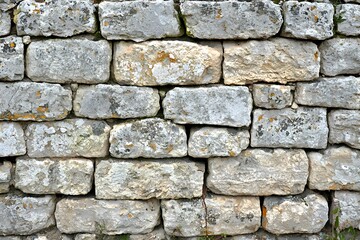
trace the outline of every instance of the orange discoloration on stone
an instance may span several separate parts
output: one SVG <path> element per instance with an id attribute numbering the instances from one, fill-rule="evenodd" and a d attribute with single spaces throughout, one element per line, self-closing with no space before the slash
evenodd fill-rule
<path id="1" fill-rule="evenodd" d="M 39 112 L 43 113 L 48 111 L 48 108 L 43 106 L 39 106 L 39 108 L 38 106 L 36 110 Z"/>
<path id="2" fill-rule="evenodd" d="M 263 115 L 261 115 L 258 117 L 258 121 L 261 121 L 263 119 Z"/>
<path id="3" fill-rule="evenodd" d="M 317 61 L 319 57 L 319 53 L 317 50 L 314 54 L 314 58 L 316 62 Z"/>
<path id="4" fill-rule="evenodd" d="M 41 97 L 41 91 L 36 91 L 36 95 L 37 97 Z"/>
<path id="5" fill-rule="evenodd" d="M 167 60 L 168 60 L 173 63 L 174 62 L 176 62 L 176 59 L 170 54 L 165 52 L 165 51 L 161 51 L 157 53 L 157 58 L 154 60 L 157 62 L 161 62 Z"/>

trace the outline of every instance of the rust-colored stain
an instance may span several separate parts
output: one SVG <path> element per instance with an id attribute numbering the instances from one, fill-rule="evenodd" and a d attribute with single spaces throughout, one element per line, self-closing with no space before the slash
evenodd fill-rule
<path id="1" fill-rule="evenodd" d="M 316 6 L 312 6 L 310 9 L 311 11 L 312 9 L 312 11 L 316 9 Z"/>
<path id="2" fill-rule="evenodd" d="M 41 12 L 41 10 L 39 9 L 34 9 L 33 12 L 37 14 L 40 14 Z"/>
<path id="3" fill-rule="evenodd" d="M 41 97 L 41 91 L 36 91 L 36 95 L 37 97 Z"/>
<path id="4" fill-rule="evenodd" d="M 128 213 L 127 217 L 128 215 L 128 218 L 133 218 L 134 216 L 130 213 Z"/>
<path id="5" fill-rule="evenodd" d="M 171 144 L 169 145 L 168 145 L 166 149 L 167 153 L 169 153 L 173 150 L 174 146 Z"/>
<path id="6" fill-rule="evenodd" d="M 270 93 L 270 97 L 274 97 L 275 95 L 275 93 Z"/>
<path id="7" fill-rule="evenodd" d="M 103 23 L 104 26 L 109 26 L 109 22 L 105 21 Z"/>
<path id="8" fill-rule="evenodd" d="M 48 111 L 48 108 L 43 106 L 39 106 L 39 108 L 38 106 L 36 110 L 39 112 L 43 113 Z"/>
<path id="9" fill-rule="evenodd" d="M 236 155 L 237 154 L 233 151 L 229 151 L 229 155 L 232 157 L 235 157 Z"/>
<path id="10" fill-rule="evenodd" d="M 11 47 L 9 48 L 15 48 L 16 46 L 15 42 L 10 42 L 9 46 Z"/>
<path id="11" fill-rule="evenodd" d="M 176 59 L 173 57 L 169 55 L 171 54 L 164 52 L 166 51 L 161 51 L 157 53 L 157 56 L 155 60 L 157 62 L 162 62 L 166 60 L 169 60 L 171 62 L 176 62 Z"/>
<path id="12" fill-rule="evenodd" d="M 267 223 L 266 214 L 267 216 L 267 210 L 265 206 L 262 206 L 262 215 L 263 219 L 262 223 L 263 227 L 266 227 Z"/>
<path id="13" fill-rule="evenodd" d="M 318 22 L 319 17 L 316 15 L 314 17 L 315 22 Z"/>
<path id="14" fill-rule="evenodd" d="M 331 190 L 338 190 L 338 188 L 337 184 L 333 183 L 335 184 L 330 185 L 329 188 Z"/>
<path id="15" fill-rule="evenodd" d="M 317 61 L 319 57 L 319 53 L 317 50 L 314 54 L 314 58 L 316 62 Z"/>
<path id="16" fill-rule="evenodd" d="M 151 147 L 155 152 L 157 148 L 157 146 L 154 142 L 150 142 L 152 143 L 149 143 L 149 147 Z"/>
<path id="17" fill-rule="evenodd" d="M 214 17 L 217 19 L 221 19 L 222 17 L 222 10 L 220 9 L 217 10 L 217 15 Z"/>
<path id="18" fill-rule="evenodd" d="M 263 119 L 263 115 L 261 115 L 258 117 L 258 121 L 261 121 Z"/>
<path id="19" fill-rule="evenodd" d="M 269 122 L 272 122 L 277 119 L 275 118 L 269 118 Z"/>

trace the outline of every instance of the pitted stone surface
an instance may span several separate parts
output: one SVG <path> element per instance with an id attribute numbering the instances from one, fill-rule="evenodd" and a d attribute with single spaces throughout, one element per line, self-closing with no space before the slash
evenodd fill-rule
<path id="1" fill-rule="evenodd" d="M 33 42 L 29 45 L 26 55 L 26 69 L 27 75 L 31 80 L 36 81 L 66 83 L 72 82 L 94 84 L 106 82 L 109 78 L 110 74 L 110 65 L 112 52 L 110 43 L 104 40 L 95 41 L 84 39 L 52 39 L 48 40 Z"/>
<path id="2" fill-rule="evenodd" d="M 11 182 L 12 176 L 12 163 L 8 161 L 3 161 L 1 162 L 0 163 L 0 194 L 9 192 L 10 180 Z"/>
<path id="3" fill-rule="evenodd" d="M 168 238 L 169 237 L 165 235 L 165 232 L 161 225 L 160 227 L 156 227 L 153 231 L 147 234 L 143 234 L 141 235 L 139 234 L 135 235 L 131 235 L 129 236 L 129 240 L 167 240 Z"/>
<path id="4" fill-rule="evenodd" d="M 11 122 L 0 122 L 0 157 L 4 157 L 13 156 L 23 155 L 26 153 L 26 149 L 24 136 L 24 132 L 20 124 Z"/>
<path id="5" fill-rule="evenodd" d="M 103 2 L 99 4 L 99 16 L 101 32 L 103 37 L 109 40 L 132 40 L 138 42 L 150 39 L 156 39 L 160 38 L 181 36 L 183 32 L 181 28 L 179 17 L 174 5 L 173 0 L 167 1 L 134 1 L 112 2 Z"/>
<path id="6" fill-rule="evenodd" d="M 14 36 L 7 36 L 9 37 L 0 38 L 0 81 L 11 81 L 22 80 L 24 76 L 24 46 L 22 42 L 22 38 Z"/>
<path id="7" fill-rule="evenodd" d="M 160 108 L 160 97 L 157 89 L 143 87 L 143 88 L 138 87 L 111 85 L 99 84 L 94 86 L 80 86 L 77 91 L 74 101 L 74 111 L 76 116 L 92 118 L 128 118 L 151 117 L 156 115 Z"/>
<path id="8" fill-rule="evenodd" d="M 226 195 L 252 195 L 259 196 L 276 195 L 299 194 L 303 192 L 308 179 L 308 159 L 304 150 L 298 149 L 284 150 L 286 149 L 246 149 L 239 156 L 231 158 L 210 158 L 208 161 L 208 174 L 206 185 L 214 193 Z"/>
<path id="9" fill-rule="evenodd" d="M 245 2 L 227 1 L 214 2 L 208 1 L 185 1 L 180 5 L 181 13 L 185 21 L 187 35 L 197 38 L 206 39 L 237 39 L 260 38 L 268 38 L 278 33 L 281 27 L 283 21 L 281 13 L 281 7 L 271 1 L 265 0 Z"/>
<path id="10" fill-rule="evenodd" d="M 260 108 L 275 109 L 280 109 L 291 106 L 293 99 L 292 91 L 292 87 L 290 86 L 277 85 L 261 84 L 254 84 L 253 87 L 253 94 L 254 102 L 255 106 L 262 107 Z"/>
<path id="11" fill-rule="evenodd" d="M 249 84 L 261 81 L 270 82 L 278 82 L 283 83 L 297 81 L 307 81 L 315 79 L 319 76 L 320 62 L 320 54 L 315 43 L 297 40 L 293 40 L 284 38 L 273 38 L 268 40 L 255 40 L 236 42 L 224 42 L 224 56 L 223 71 L 225 84 L 233 84 L 240 85 Z"/>
<path id="12" fill-rule="evenodd" d="M 187 159 L 181 159 L 171 160 L 167 159 L 155 160 L 112 160 L 102 160 L 96 165 L 95 180 L 96 199 L 146 199 L 155 198 L 168 199 L 191 198 L 202 196 L 205 167 L 203 163 L 192 162 Z"/>
<path id="13" fill-rule="evenodd" d="M 252 108 L 252 97 L 247 87 L 237 86 L 213 86 L 209 87 L 189 88 L 179 88 L 177 87 L 167 92 L 166 96 L 162 103 L 164 110 L 164 115 L 166 119 L 170 119 L 177 123 L 184 124 L 205 124 L 226 126 L 239 127 L 251 125 L 250 115 Z"/>
<path id="14" fill-rule="evenodd" d="M 27 143 L 28 155 L 31 157 L 76 157 L 80 156 L 85 157 L 103 157 L 107 155 L 108 151 L 108 142 L 110 127 L 103 121 L 80 119 L 68 119 L 64 121 L 40 123 L 33 123 L 29 124 L 25 132 L 27 139 Z"/>
<path id="15" fill-rule="evenodd" d="M 251 132 L 251 147 L 267 147 L 274 148 L 278 147 L 291 148 L 309 148 L 322 149 L 326 148 L 328 135 L 327 116 L 326 108 L 316 108 L 300 107 L 296 109 L 287 108 L 279 110 L 266 110 L 256 109 L 253 113 L 253 120 Z"/>
<path id="16" fill-rule="evenodd" d="M 114 235 L 117 234 L 143 234 L 151 232 L 160 220 L 160 205 L 158 200 L 154 199 L 146 201 L 126 200 L 97 200 L 93 198 L 70 198 L 60 200 L 57 204 L 55 214 L 58 229 L 62 232 L 70 234 L 75 233 L 98 233 L 100 230 L 102 234 Z"/>
<path id="17" fill-rule="evenodd" d="M 181 157 L 187 155 L 187 139 L 185 127 L 173 123 L 169 121 L 158 118 L 150 118 L 148 119 L 138 120 L 114 125 L 110 135 L 110 153 L 113 157 L 120 158 L 139 158 L 137 157 L 154 158 Z"/>
<path id="18" fill-rule="evenodd" d="M 333 194 L 331 209 L 332 207 L 333 213 L 337 208 L 339 223 L 339 229 L 343 229 L 351 227 L 355 228 L 360 229 L 360 192 L 342 191 L 335 191 Z M 332 224 L 334 224 L 337 214 L 331 214 L 331 220 Z"/>
<path id="19" fill-rule="evenodd" d="M 4 36 L 9 34 L 10 33 L 11 25 L 11 18 L 9 12 L 2 12 L 0 9 L 0 36 Z"/>
<path id="20" fill-rule="evenodd" d="M 1 11 L 6 11 L 11 9 L 15 7 L 18 3 L 22 1 L 23 0 L 0 0 L 0 7 Z"/>
<path id="21" fill-rule="evenodd" d="M 63 234 L 56 228 L 50 228 L 35 234 L 24 237 L 22 240 L 74 240 L 72 236 Z M 0 240 L 2 240 L 1 238 L 0 236 Z"/>
<path id="22" fill-rule="evenodd" d="M 221 53 L 217 48 L 190 42 L 180 41 L 169 41 L 171 40 L 157 41 L 155 40 L 142 43 L 122 42 L 115 43 L 113 64 L 114 68 L 114 75 L 115 81 L 121 84 L 143 86 L 168 85 L 191 85 L 215 83 L 219 82 L 221 75 L 222 49 Z"/>
<path id="23" fill-rule="evenodd" d="M 349 36 L 355 36 L 360 35 L 360 21 L 359 23 L 360 15 L 360 5 L 356 4 L 341 4 L 336 7 L 336 15 L 339 20 L 340 18 L 340 22 L 337 23 L 337 31 L 341 34 L 343 34 Z"/>

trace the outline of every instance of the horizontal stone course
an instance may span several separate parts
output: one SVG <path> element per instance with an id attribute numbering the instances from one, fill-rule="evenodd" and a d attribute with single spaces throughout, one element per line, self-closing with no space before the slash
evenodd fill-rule
<path id="1" fill-rule="evenodd" d="M 341 34 L 343 34 L 349 36 L 356 36 L 360 35 L 360 24 L 358 19 L 360 18 L 360 5 L 356 4 L 341 4 L 336 7 L 336 17 L 341 21 L 337 23 L 337 31 Z"/>
<path id="2" fill-rule="evenodd" d="M 19 123 L 9 122 L 0 122 L 0 157 L 5 157 L 22 155 L 26 153 L 26 147 L 25 143 L 24 132 L 20 124 Z"/>
<path id="3" fill-rule="evenodd" d="M 292 87 L 291 86 L 263 84 L 254 84 L 253 87 L 253 94 L 254 102 L 255 106 L 268 109 L 280 109 L 291 106 L 291 105 L 293 101 Z"/>
<path id="4" fill-rule="evenodd" d="M 9 34 L 10 33 L 11 25 L 11 18 L 9 12 L 4 12 L 0 11 L 0 36 L 4 36 Z"/>
<path id="5" fill-rule="evenodd" d="M 22 38 L 15 36 L 10 36 L 6 37 L 0 38 L 0 81 L 13 81 L 22 80 L 24 76 L 24 46 L 22 42 Z"/>

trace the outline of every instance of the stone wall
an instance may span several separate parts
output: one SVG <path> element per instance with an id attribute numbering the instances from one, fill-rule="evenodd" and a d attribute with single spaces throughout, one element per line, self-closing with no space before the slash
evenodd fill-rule
<path id="1" fill-rule="evenodd" d="M 78 0 L 0 0 L 0 240 L 78 240 L 113 239 L 151 240 L 174 239 L 244 240 L 269 239 L 291 240 L 300 239 L 317 240 L 349 227 L 360 229 L 360 0 L 306 2 L 257 0 L 253 1 L 130 1 L 112 0 L 104 1 Z"/>

